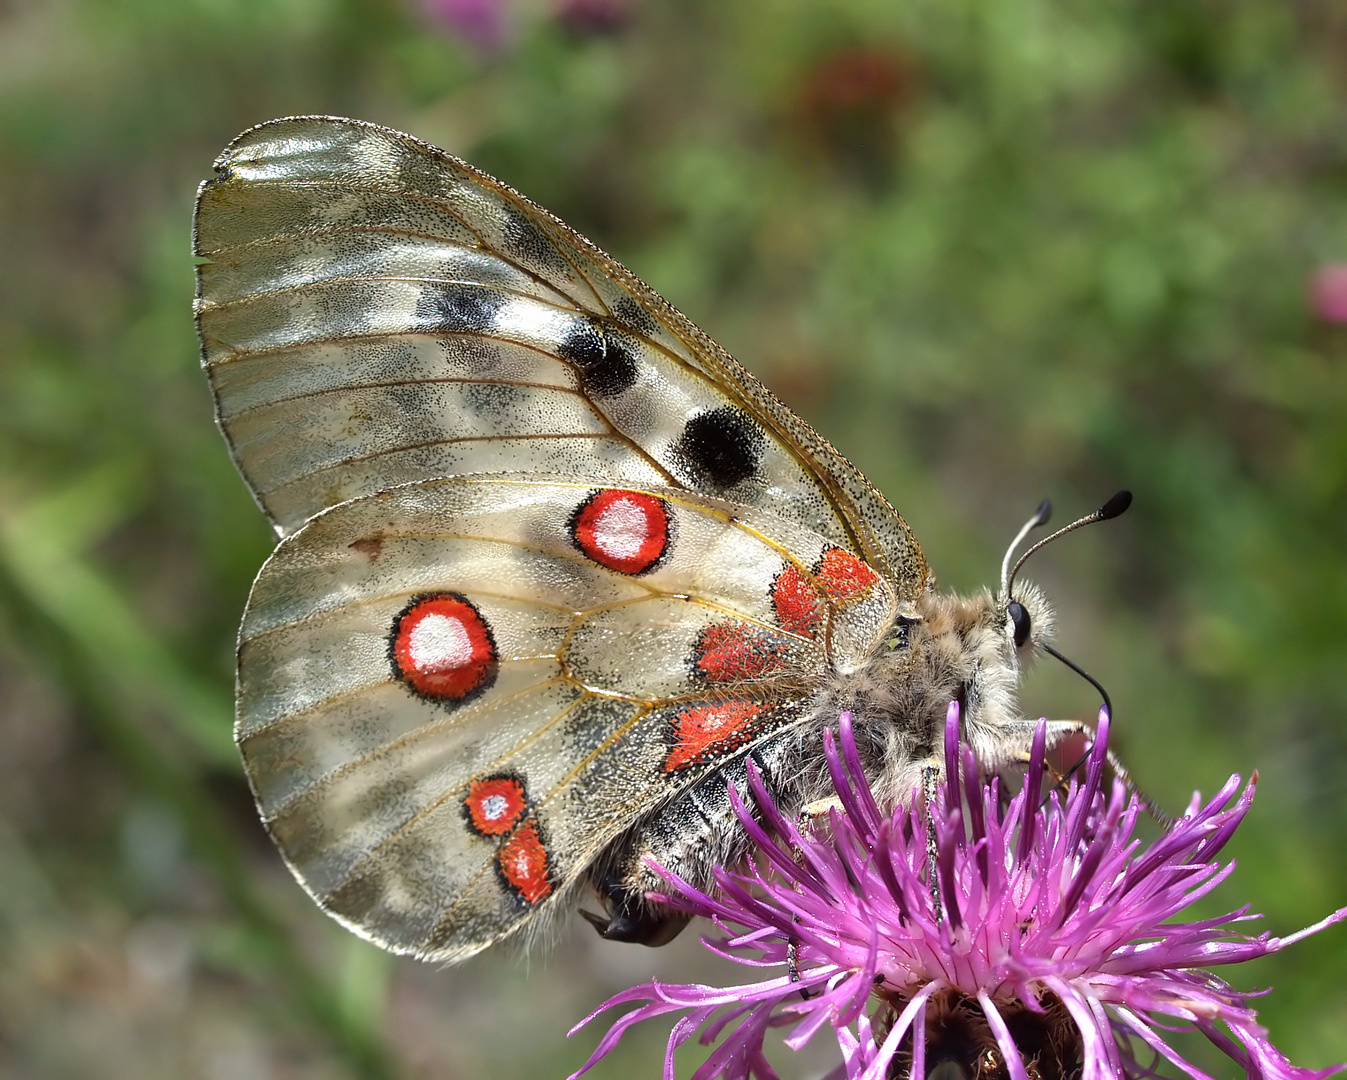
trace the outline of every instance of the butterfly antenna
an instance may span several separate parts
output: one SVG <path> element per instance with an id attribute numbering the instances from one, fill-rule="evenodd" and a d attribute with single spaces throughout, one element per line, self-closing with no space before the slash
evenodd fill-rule
<path id="1" fill-rule="evenodd" d="M 1120 490 L 1100 508 L 1076 520 L 1037 542 L 1020 556 L 1008 573 L 1003 569 L 1003 579 L 1002 588 L 1004 597 L 1010 597 L 1010 588 L 1019 570 L 1031 556 L 1046 545 L 1073 531 L 1088 525 L 1118 517 L 1127 510 L 1132 501 L 1132 493 L 1127 490 Z M 1037 522 L 1032 520 L 1021 532 L 1021 538 Z M 1008 551 L 1006 558 L 1008 563 L 1010 555 Z"/>
<path id="2" fill-rule="evenodd" d="M 1051 502 L 1045 499 L 1040 504 L 1035 513 L 1021 528 L 1009 546 L 1004 556 L 1001 571 L 1001 596 L 1008 599 L 1011 574 L 1010 565 L 1016 549 L 1019 545 L 1032 530 L 1046 524 L 1051 514 Z"/>
<path id="3" fill-rule="evenodd" d="M 1015 577 L 1027 559 L 1044 546 L 1075 530 L 1090 524 L 1118 517 L 1128 509 L 1133 499 L 1131 491 L 1121 490 L 1098 509 L 1049 535 L 1025 551 L 1010 568 L 1010 559 L 1016 547 L 1031 530 L 1047 520 L 1050 505 L 1045 501 L 1034 516 L 1021 530 L 1007 552 L 1002 567 L 1002 595 L 1008 597 Z M 1115 774 L 1132 794 L 1136 796 L 1148 814 L 1164 829 L 1174 821 L 1140 788 L 1116 754 L 1110 749 L 1107 753 L 1107 759 Z M 1110 717 L 1114 714 L 1111 699 L 1101 683 L 1087 671 L 1045 642 L 1039 642 L 1041 648 L 1088 682 L 1098 693 Z M 1062 777 L 1063 784 L 1089 759 L 1088 751 Z"/>

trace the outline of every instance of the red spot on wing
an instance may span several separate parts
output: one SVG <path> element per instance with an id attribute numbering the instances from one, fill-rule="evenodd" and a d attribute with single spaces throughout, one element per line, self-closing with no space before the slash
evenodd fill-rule
<path id="1" fill-rule="evenodd" d="M 531 820 L 520 827 L 502 846 L 497 855 L 497 864 L 500 874 L 517 896 L 530 905 L 536 905 L 549 896 L 553 889 L 553 881 L 547 853 L 536 822 Z"/>
<path id="2" fill-rule="evenodd" d="M 771 595 L 778 623 L 787 631 L 811 637 L 818 633 L 821 622 L 820 599 L 814 584 L 794 566 L 789 566 L 778 575 L 772 586 Z M 813 569 L 813 579 L 828 599 L 835 603 L 846 603 L 860 598 L 878 578 L 873 569 L 850 552 L 835 547 L 827 550 Z"/>
<path id="3" fill-rule="evenodd" d="M 788 566 L 775 580 L 772 586 L 772 599 L 778 622 L 785 630 L 805 636 L 815 636 L 820 624 L 819 598 L 809 581 L 795 566 Z"/>
<path id="4" fill-rule="evenodd" d="M 494 683 L 498 666 L 497 650 L 488 624 L 474 605 L 459 593 L 439 593 L 415 598 L 394 620 L 390 637 L 389 651 L 394 676 L 424 697 L 456 704 Z"/>
<path id="5" fill-rule="evenodd" d="M 577 508 L 570 522 L 571 540 L 582 553 L 598 564 L 622 573 L 636 575 L 652 569 L 666 554 L 670 535 L 670 522 L 667 504 L 661 499 L 645 493 L 618 489 L 605 489 L 593 493 Z"/>
<path id="6" fill-rule="evenodd" d="M 843 602 L 857 599 L 865 593 L 877 579 L 877 574 L 872 568 L 850 552 L 840 548 L 830 548 L 824 554 L 815 574 L 825 593 L 833 600 Z"/>
<path id="7" fill-rule="evenodd" d="M 786 671 L 787 664 L 777 651 L 777 643 L 770 632 L 740 623 L 727 622 L 708 626 L 699 633 L 694 653 L 696 669 L 712 681 L 728 681 L 760 678 Z"/>
<path id="8" fill-rule="evenodd" d="M 469 822 L 475 831 L 484 836 L 498 836 L 511 832 L 523 816 L 528 805 L 523 781 L 513 776 L 496 776 L 472 780 L 464 805 Z"/>
<path id="9" fill-rule="evenodd" d="M 681 710 L 673 719 L 672 746 L 663 767 L 666 772 L 706 763 L 748 741 L 753 733 L 753 720 L 763 712 L 764 706 L 752 701 L 732 701 L 692 706 Z"/>

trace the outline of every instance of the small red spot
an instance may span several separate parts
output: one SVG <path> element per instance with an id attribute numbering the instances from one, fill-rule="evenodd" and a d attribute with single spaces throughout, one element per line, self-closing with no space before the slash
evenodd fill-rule
<path id="1" fill-rule="evenodd" d="M 873 569 L 854 555 L 840 548 L 831 548 L 825 552 L 821 561 L 815 570 L 815 574 L 824 591 L 832 600 L 845 602 L 857 599 L 865 593 L 877 579 L 877 574 Z"/>
<path id="2" fill-rule="evenodd" d="M 688 707 L 676 714 L 673 721 L 673 745 L 663 766 L 666 772 L 706 763 L 747 741 L 753 733 L 752 721 L 763 711 L 763 705 L 748 701 L 733 701 Z"/>
<path id="3" fill-rule="evenodd" d="M 523 783 L 514 776 L 499 776 L 476 779 L 471 782 L 464 805 L 472 827 L 480 834 L 486 836 L 498 836 L 510 832 L 522 817 L 527 807 L 527 801 Z"/>
<path id="4" fill-rule="evenodd" d="M 785 671 L 787 665 L 776 649 L 776 643 L 769 632 L 739 623 L 720 623 L 706 627 L 700 632 L 695 648 L 696 668 L 712 681 L 728 681 L 760 678 Z"/>
<path id="5" fill-rule="evenodd" d="M 577 508 L 569 524 L 572 541 L 581 552 L 600 565 L 625 574 L 641 574 L 653 568 L 664 556 L 669 542 L 670 524 L 667 506 L 662 499 L 640 492 L 617 489 L 605 489 L 593 493 Z"/>
<path id="6" fill-rule="evenodd" d="M 517 830 L 503 845 L 497 855 L 498 869 L 508 884 L 527 904 L 536 905 L 552 893 L 553 886 L 547 853 L 535 821 L 530 820 Z"/>
<path id="7" fill-rule="evenodd" d="M 794 633 L 812 637 L 817 633 L 820 621 L 819 598 L 807 578 L 795 566 L 789 566 L 774 581 L 771 592 L 777 619 L 782 628 Z"/>
<path id="8" fill-rule="evenodd" d="M 457 702 L 491 685 L 497 673 L 497 650 L 488 625 L 476 608 L 463 596 L 452 592 L 416 597 L 394 621 L 390 641 L 390 655 L 394 676 L 407 683 L 414 691 L 429 698 Z"/>

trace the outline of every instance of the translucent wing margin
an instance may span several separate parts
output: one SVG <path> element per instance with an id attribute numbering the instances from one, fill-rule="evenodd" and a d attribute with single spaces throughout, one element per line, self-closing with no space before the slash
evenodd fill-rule
<path id="1" fill-rule="evenodd" d="M 915 598 L 928 582 L 924 558 L 902 518 L 856 469 L 700 330 L 616 261 L 509 187 L 427 144 L 386 128 L 332 117 L 299 117 L 269 122 L 244 133 L 223 153 L 198 196 L 194 251 L 200 256 L 197 319 L 220 422 L 242 473 L 283 537 L 327 506 L 403 483 L 436 476 L 506 471 L 586 477 L 602 483 L 680 487 L 791 519 L 855 554 L 890 580 L 899 598 Z"/>
<path id="2" fill-rule="evenodd" d="M 447 960 L 464 958 L 550 912 L 619 830 L 804 715 L 829 655 L 857 662 L 897 610 L 897 597 L 883 579 L 830 541 L 794 523 L 671 488 L 590 489 L 581 484 L 469 476 L 415 483 L 337 505 L 282 542 L 257 578 L 240 636 L 238 740 L 264 819 L 295 874 L 320 904 L 359 932 L 392 950 Z"/>

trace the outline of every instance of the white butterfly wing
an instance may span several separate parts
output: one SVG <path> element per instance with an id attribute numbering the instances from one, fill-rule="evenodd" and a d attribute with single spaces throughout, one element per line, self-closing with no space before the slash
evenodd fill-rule
<path id="1" fill-rule="evenodd" d="M 891 580 L 901 597 L 916 597 L 927 583 L 925 560 L 902 519 L 853 466 L 696 327 L 613 259 L 512 189 L 449 155 L 396 131 L 328 116 L 267 122 L 239 136 L 216 162 L 217 177 L 203 184 L 198 201 L 194 251 L 201 258 L 197 311 L 204 361 L 216 394 L 219 418 L 240 468 L 283 536 L 328 505 L 412 480 L 468 473 L 510 471 L 572 475 L 607 482 L 683 487 L 778 513 L 851 550 Z"/>

